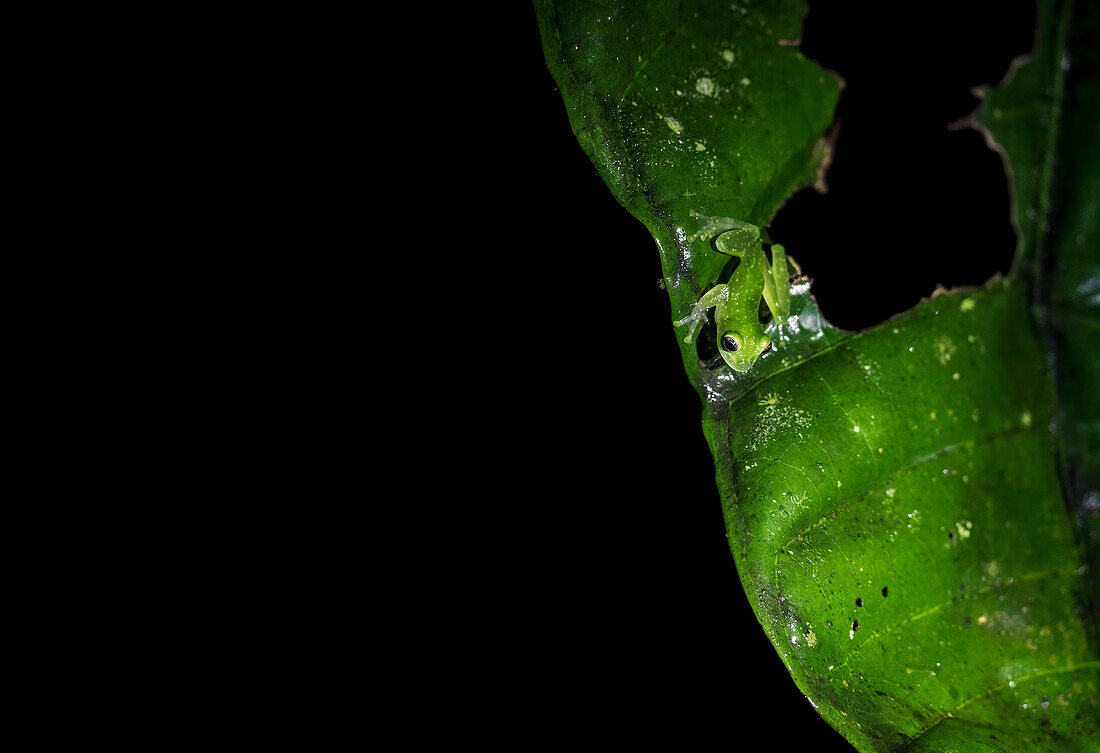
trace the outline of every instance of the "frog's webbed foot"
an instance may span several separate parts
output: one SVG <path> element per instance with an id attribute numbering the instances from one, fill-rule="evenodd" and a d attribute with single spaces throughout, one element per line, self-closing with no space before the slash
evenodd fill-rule
<path id="1" fill-rule="evenodd" d="M 727 285 L 721 284 L 712 288 L 700 298 L 686 317 L 674 322 L 674 327 L 688 326 L 687 335 L 683 339 L 685 343 L 689 344 L 693 341 L 699 330 L 706 321 L 706 312 L 712 307 L 724 305 L 729 297 L 729 290 Z"/>
<path id="2" fill-rule="evenodd" d="M 678 320 L 674 322 L 674 327 L 679 328 L 684 326 L 688 327 L 687 332 L 683 339 L 683 343 L 691 344 L 705 322 L 707 308 L 703 307 L 699 302 L 693 306 L 692 312 L 682 319 Z"/>

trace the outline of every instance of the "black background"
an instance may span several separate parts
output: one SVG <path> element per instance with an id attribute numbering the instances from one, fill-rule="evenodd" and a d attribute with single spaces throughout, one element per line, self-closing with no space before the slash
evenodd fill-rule
<path id="1" fill-rule="evenodd" d="M 672 742 L 693 749 L 695 739 L 715 739 L 715 747 L 852 749 L 818 717 L 793 683 L 751 611 L 726 544 L 712 462 L 700 428 L 701 405 L 682 370 L 654 242 L 644 227 L 617 204 L 572 135 L 561 98 L 545 66 L 533 11 L 520 3 L 487 57 L 510 60 L 506 100 L 495 126 L 504 146 L 496 164 L 508 183 L 489 198 L 501 264 L 513 271 L 501 304 L 515 331 L 498 380 L 503 401 L 516 401 L 516 422 L 505 443 L 517 476 L 514 503 L 524 522 L 513 543 L 534 566 L 522 588 L 534 607 L 526 626 L 539 633 L 529 651 L 549 660 L 548 675 L 568 683 L 546 711 L 563 725 L 579 720 L 599 721 L 602 737 Z M 803 52 L 846 79 L 839 111 L 841 130 L 825 196 L 808 189 L 793 196 L 772 221 L 769 232 L 803 265 L 825 316 L 837 326 L 859 330 L 906 310 L 941 285 L 977 285 L 1011 266 L 1015 242 L 1003 163 L 976 131 L 947 129 L 979 105 L 969 88 L 1001 81 L 1013 57 L 1031 50 L 1034 3 L 877 4 L 873 11 L 845 3 L 812 2 L 803 37 Z M 773 736 L 770 743 L 748 744 L 750 730 Z"/>

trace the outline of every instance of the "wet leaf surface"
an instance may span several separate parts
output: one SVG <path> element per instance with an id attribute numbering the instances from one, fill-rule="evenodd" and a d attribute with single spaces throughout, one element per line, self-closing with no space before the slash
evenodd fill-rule
<path id="1" fill-rule="evenodd" d="M 1097 230 L 1095 60 L 1082 55 L 1079 71 L 1063 62 L 1072 8 L 1042 2 L 1035 61 L 1017 71 L 1008 89 L 989 93 L 982 118 L 1011 160 L 1021 251 L 1013 274 L 984 287 L 939 295 L 881 325 L 856 334 L 836 330 L 823 321 L 805 283 L 795 285 L 791 323 L 772 336 L 782 344 L 744 374 L 706 367 L 708 342 L 681 344 L 684 365 L 704 404 L 703 429 L 713 452 L 732 553 L 757 616 L 794 679 L 825 719 L 861 750 L 1098 750 L 1100 671 L 1087 604 L 1091 591 L 1078 540 L 1089 535 L 1088 499 L 1095 499 L 1097 346 L 1096 329 Z M 730 217 L 763 226 L 793 190 L 816 179 L 839 88 L 835 78 L 801 56 L 795 45 L 803 10 L 800 1 L 755 5 L 696 2 L 549 3 L 536 2 L 548 65 L 560 85 L 575 134 L 619 200 L 648 227 L 658 243 L 675 319 L 684 316 L 703 291 L 729 275 L 730 260 L 695 235 L 702 215 Z M 1061 485 L 1069 477 L 1077 511 L 1077 521 L 1068 513 Z M 1058 164 L 1071 163 L 1064 191 L 1054 192 Z M 1057 381 L 1047 362 L 1048 341 L 1058 355 Z"/>

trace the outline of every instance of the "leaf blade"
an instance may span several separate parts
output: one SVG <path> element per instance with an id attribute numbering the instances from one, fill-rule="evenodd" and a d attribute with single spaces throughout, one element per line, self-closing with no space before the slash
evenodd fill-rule
<path id="1" fill-rule="evenodd" d="M 685 368 L 704 401 L 704 432 L 713 452 L 730 541 L 749 600 L 796 682 L 827 720 L 862 750 L 989 749 L 991 735 L 1019 750 L 1090 749 L 1097 733 L 1095 706 L 1100 665 L 1075 610 L 1084 586 L 1047 424 L 1055 401 L 1052 382 L 1019 263 L 1013 276 L 980 289 L 939 296 L 883 325 L 854 335 L 823 323 L 806 285 L 796 286 L 789 343 L 779 352 L 763 357 L 746 376 L 702 368 L 694 347 L 680 346 Z M 536 2 L 549 66 L 561 86 L 576 135 L 620 201 L 648 226 L 660 248 L 675 320 L 721 275 L 728 261 L 692 239 L 691 213 L 726 215 L 762 226 L 795 187 L 812 180 L 823 155 L 819 147 L 837 97 L 826 76 L 777 40 L 776 29 L 793 38 L 801 4 L 785 3 L 733 16 L 701 2 L 583 5 Z M 1053 166 L 1037 137 L 1058 113 L 1057 102 L 1045 100 L 1039 109 L 1022 113 L 1016 142 L 1046 161 L 1020 169 L 1018 206 L 1026 218 L 1021 258 L 1039 258 Z M 863 585 L 849 569 L 885 567 L 888 594 L 875 598 L 876 578 Z M 807 98 L 766 77 L 769 66 L 806 85 Z M 734 52 L 730 78 L 710 75 L 724 44 Z M 1059 8 L 1046 3 L 1043 29 L 1065 29 Z M 1018 71 L 1020 81 L 1038 80 L 1057 69 L 1044 65 Z M 701 161 L 713 146 L 724 158 L 709 172 Z M 737 172 L 745 152 L 751 153 L 749 179 Z M 997 528 L 1008 520 L 1018 527 L 1007 534 Z M 703 136 L 703 149 L 690 148 L 695 135 Z M 817 583 L 822 574 L 833 577 L 828 589 Z M 926 516 L 913 533 L 913 513 Z"/>

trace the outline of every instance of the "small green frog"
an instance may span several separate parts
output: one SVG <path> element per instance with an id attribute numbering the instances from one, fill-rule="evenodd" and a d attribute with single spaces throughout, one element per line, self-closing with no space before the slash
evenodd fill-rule
<path id="1" fill-rule="evenodd" d="M 746 372 L 760 356 L 773 346 L 758 318 L 759 303 L 762 296 L 777 324 L 783 326 L 790 313 L 790 286 L 785 249 L 780 245 L 771 245 L 773 263 L 769 264 L 762 247 L 760 227 L 730 218 L 696 216 L 700 217 L 700 231 L 690 238 L 713 237 L 712 245 L 719 252 L 741 258 L 728 283 L 715 285 L 700 298 L 688 316 L 674 323 L 675 327 L 688 326 L 688 331 L 683 341 L 690 344 L 706 320 L 706 311 L 714 307 L 720 355 L 735 372 Z"/>

